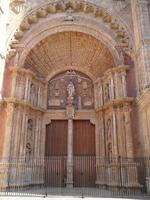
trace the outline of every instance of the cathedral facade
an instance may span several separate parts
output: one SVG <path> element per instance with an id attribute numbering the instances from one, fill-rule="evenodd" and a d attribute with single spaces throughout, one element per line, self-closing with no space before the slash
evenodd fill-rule
<path id="1" fill-rule="evenodd" d="M 0 51 L 0 158 L 24 158 L 29 161 L 34 158 L 53 157 L 66 157 L 66 185 L 71 187 L 75 184 L 79 185 L 77 178 L 80 175 L 74 175 L 75 169 L 80 171 L 79 160 L 73 160 L 78 157 L 91 157 L 97 171 L 92 170 L 91 175 L 87 171 L 86 175 L 90 177 L 88 184 L 96 183 L 98 185 L 104 185 L 104 171 L 106 166 L 102 165 L 105 159 L 110 166 L 113 160 L 150 157 L 150 41 L 150 2 L 146 0 L 59 0 L 52 1 L 36 0 L 1 0 L 0 5 L 0 26 L 2 31 L 0 35 L 1 44 Z M 136 174 L 132 183 L 132 187 L 141 188 Z M 150 192 L 150 177 L 146 176 L 147 186 Z M 126 176 L 130 175 L 128 167 L 125 167 Z M 136 163 L 131 170 L 136 171 Z M 116 184 L 113 179 L 111 185 Z M 87 160 L 86 164 L 90 165 Z"/>

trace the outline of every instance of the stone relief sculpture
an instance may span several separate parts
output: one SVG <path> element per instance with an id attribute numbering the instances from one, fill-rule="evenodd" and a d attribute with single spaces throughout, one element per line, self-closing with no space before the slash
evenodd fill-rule
<path id="1" fill-rule="evenodd" d="M 32 150 L 33 136 L 33 120 L 31 119 L 29 119 L 27 125 L 27 129 L 26 144 L 26 148 L 25 146 L 26 150 L 25 152 L 26 154 L 26 160 L 29 160 L 32 155 Z"/>
<path id="2" fill-rule="evenodd" d="M 112 143 L 109 143 L 107 148 L 108 156 L 108 162 L 111 163 L 113 159 L 112 156 Z"/>
<path id="3" fill-rule="evenodd" d="M 108 120 L 107 118 L 106 125 L 106 139 L 105 137 L 106 141 L 106 156 L 108 160 L 108 162 L 111 162 L 112 158 L 112 131 L 111 122 L 112 122 L 110 118 Z"/>
<path id="4" fill-rule="evenodd" d="M 92 80 L 91 80 L 85 75 L 81 73 L 74 71 L 68 71 L 66 72 L 61 74 L 49 81 L 48 88 L 48 101 L 47 106 L 48 104 L 48 109 L 66 109 L 67 101 L 67 100 L 69 97 L 73 97 L 73 103 L 75 107 L 75 109 L 93 109 L 94 107 L 94 89 Z"/>
<path id="5" fill-rule="evenodd" d="M 109 101 L 110 100 L 109 89 L 109 85 L 108 82 L 105 86 L 105 102 Z"/>
<path id="6" fill-rule="evenodd" d="M 111 119 L 109 119 L 108 118 L 107 123 L 106 127 L 107 125 L 106 130 L 107 134 L 105 135 L 107 135 L 107 139 L 111 138 Z"/>
<path id="7" fill-rule="evenodd" d="M 32 83 L 30 87 L 30 100 L 33 105 L 36 106 L 37 100 L 37 89 L 35 85 L 35 84 Z"/>

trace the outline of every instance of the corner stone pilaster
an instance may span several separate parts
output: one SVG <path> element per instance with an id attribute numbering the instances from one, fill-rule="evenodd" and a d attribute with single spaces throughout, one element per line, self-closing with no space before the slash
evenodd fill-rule
<path id="1" fill-rule="evenodd" d="M 150 28 L 150 22 L 148 6 L 148 0 L 135 0 L 133 1 L 131 0 L 132 15 L 134 28 L 135 42 L 135 59 L 137 75 L 137 79 L 139 91 L 138 90 L 139 96 L 146 88 L 150 87 L 150 36 L 149 32 Z"/>

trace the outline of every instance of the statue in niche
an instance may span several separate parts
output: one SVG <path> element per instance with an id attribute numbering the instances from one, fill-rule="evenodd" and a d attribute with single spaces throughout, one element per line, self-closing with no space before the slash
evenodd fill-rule
<path id="1" fill-rule="evenodd" d="M 31 144 L 28 142 L 26 145 L 26 156 L 30 156 L 32 151 L 31 148 Z"/>
<path id="2" fill-rule="evenodd" d="M 32 144 L 31 146 L 32 139 L 33 125 L 33 120 L 31 119 L 29 119 L 27 125 L 27 139 L 26 148 L 25 146 L 26 150 L 26 153 L 25 151 L 26 155 L 26 158 L 29 159 L 30 155 L 31 157 L 32 151 Z"/>
<path id="3" fill-rule="evenodd" d="M 70 82 L 67 87 L 68 97 L 73 97 L 75 90 L 74 84 L 71 82 Z"/>
<path id="4" fill-rule="evenodd" d="M 106 127 L 107 133 L 106 131 L 107 139 L 111 138 L 111 119 L 109 119 L 108 118 Z"/>
<path id="5" fill-rule="evenodd" d="M 105 89 L 105 99 L 106 103 L 110 98 L 109 93 L 109 84 L 106 84 Z"/>
<path id="6" fill-rule="evenodd" d="M 111 163 L 112 161 L 112 144 L 110 142 L 108 145 L 108 150 L 107 148 L 108 154 L 108 162 Z"/>
<path id="7" fill-rule="evenodd" d="M 31 140 L 32 138 L 33 124 L 33 120 L 31 119 L 28 120 L 27 134 L 27 140 Z"/>
<path id="8" fill-rule="evenodd" d="M 34 103 L 35 93 L 35 85 L 32 83 L 30 87 L 30 99 L 31 103 Z"/>

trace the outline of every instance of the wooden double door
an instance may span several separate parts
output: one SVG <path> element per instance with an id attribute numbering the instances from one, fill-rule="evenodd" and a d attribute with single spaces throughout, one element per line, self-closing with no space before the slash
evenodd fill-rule
<path id="1" fill-rule="evenodd" d="M 74 187 L 90 187 L 95 185 L 96 174 L 95 145 L 95 125 L 91 124 L 89 120 L 74 120 L 73 123 L 73 181 Z M 67 146 L 68 124 L 68 120 L 52 120 L 52 122 L 47 126 L 46 139 L 45 151 L 46 159 L 46 183 L 50 186 L 65 186 L 67 177 Z"/>

